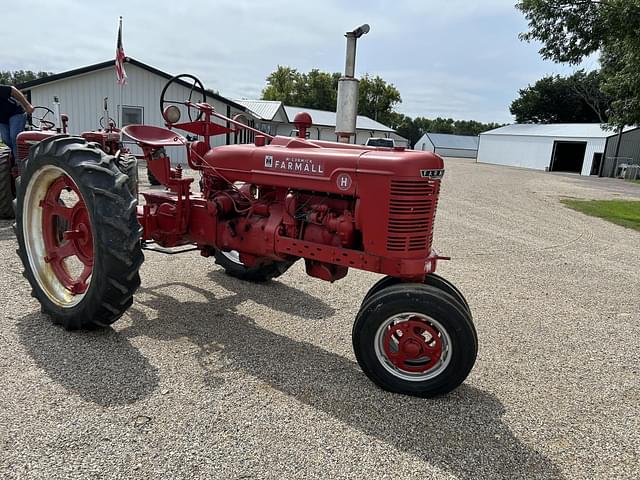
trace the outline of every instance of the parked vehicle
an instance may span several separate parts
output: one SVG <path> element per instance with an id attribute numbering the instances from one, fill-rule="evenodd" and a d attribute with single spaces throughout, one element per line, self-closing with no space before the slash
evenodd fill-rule
<path id="1" fill-rule="evenodd" d="M 392 148 L 396 146 L 394 139 L 390 138 L 382 138 L 372 137 L 368 138 L 365 144 L 366 146 L 375 147 L 383 147 Z"/>

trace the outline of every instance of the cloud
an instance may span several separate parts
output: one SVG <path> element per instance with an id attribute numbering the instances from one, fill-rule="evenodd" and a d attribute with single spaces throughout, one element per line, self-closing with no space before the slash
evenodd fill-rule
<path id="1" fill-rule="evenodd" d="M 114 0 L 99 4 L 77 0 L 58 0 L 54 2 L 23 0 L 4 12 L 0 39 L 3 49 L 3 69 L 27 69 L 59 72 L 106 60 L 114 56 L 118 16 L 124 15 L 124 46 L 127 54 L 169 73 L 191 73 L 200 77 L 207 86 L 230 98 L 259 96 L 268 74 L 280 63 L 305 71 L 315 68 L 330 72 L 343 70 L 345 49 L 344 33 L 365 22 L 371 24 L 371 32 L 358 41 L 357 72 L 379 75 L 399 88 L 404 101 L 399 110 L 414 116 L 450 116 L 509 122 L 508 105 L 522 87 L 551 71 L 565 72 L 569 69 L 540 60 L 536 46 L 520 42 L 516 35 L 527 27 L 521 14 L 513 8 L 513 0 L 488 0 L 473 3 L 467 0 L 397 1 L 372 0 L 305 2 L 274 0 L 267 3 L 256 0 L 219 0 L 212 2 L 161 0 L 124 1 Z"/>

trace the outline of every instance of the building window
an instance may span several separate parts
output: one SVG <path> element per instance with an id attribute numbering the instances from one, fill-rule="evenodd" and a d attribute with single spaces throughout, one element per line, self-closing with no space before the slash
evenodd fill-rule
<path id="1" fill-rule="evenodd" d="M 265 123 L 258 123 L 258 130 L 269 135 L 273 134 L 272 133 L 271 124 Z"/>
<path id="2" fill-rule="evenodd" d="M 133 124 L 143 124 L 143 107 L 135 106 L 122 106 L 122 126 L 125 126 Z"/>

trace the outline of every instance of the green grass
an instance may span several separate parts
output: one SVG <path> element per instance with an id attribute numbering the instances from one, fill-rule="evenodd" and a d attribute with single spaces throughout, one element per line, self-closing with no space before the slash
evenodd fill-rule
<path id="1" fill-rule="evenodd" d="M 628 180 L 632 183 L 640 184 L 640 179 L 636 179 L 638 180 Z"/>
<path id="2" fill-rule="evenodd" d="M 628 228 L 640 231 L 640 201 L 612 200 L 585 200 L 563 199 L 561 201 L 564 205 L 588 215 L 598 217 Z"/>

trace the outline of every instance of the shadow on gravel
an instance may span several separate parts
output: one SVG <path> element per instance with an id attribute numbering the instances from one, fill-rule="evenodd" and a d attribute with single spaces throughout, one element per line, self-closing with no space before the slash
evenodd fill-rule
<path id="1" fill-rule="evenodd" d="M 465 385 L 445 397 L 433 399 L 421 399 L 392 394 L 381 390 L 368 380 L 355 363 L 308 343 L 294 340 L 260 327 L 249 317 L 236 311 L 236 306 L 249 299 L 280 309 L 285 304 L 287 312 L 306 317 L 309 311 L 326 314 L 331 309 L 319 300 L 277 282 L 272 282 L 266 289 L 249 287 L 232 279 L 225 283 L 224 275 L 214 278 L 237 294 L 217 299 L 209 292 L 196 286 L 179 283 L 164 284 L 152 289 L 140 289 L 148 296 L 142 303 L 158 311 L 158 317 L 150 319 L 135 307 L 130 313 L 134 323 L 122 333 L 128 336 L 140 335 L 163 340 L 186 337 L 201 349 L 201 364 L 213 387 L 224 381 L 224 371 L 244 371 L 286 394 L 396 448 L 418 457 L 462 479 L 562 479 L 561 471 L 547 458 L 521 442 L 500 419 L 506 410 L 497 398 L 479 389 Z M 208 298 L 207 302 L 181 302 L 163 292 L 173 287 L 188 288 Z M 344 340 L 349 342 L 349 335 L 345 333 Z M 205 361 L 213 355 L 214 361 Z"/>
<path id="2" fill-rule="evenodd" d="M 34 313 L 19 319 L 17 326 L 20 340 L 39 367 L 43 369 L 51 379 L 86 400 L 104 406 L 130 404 L 150 395 L 158 385 L 159 381 L 157 370 L 124 336 L 110 328 L 92 331 L 69 332 L 62 327 L 52 324 L 45 315 Z"/>
<path id="3" fill-rule="evenodd" d="M 13 227 L 12 226 L 14 222 L 13 220 L 4 220 L 0 222 L 0 241 L 12 240 L 15 239 L 15 235 L 13 231 Z"/>
<path id="4" fill-rule="evenodd" d="M 237 279 L 226 274 L 221 270 L 214 270 L 207 275 L 216 284 L 236 294 L 235 300 L 236 304 L 249 300 L 284 313 L 302 316 L 310 320 L 318 320 L 333 316 L 336 310 L 320 299 L 276 280 L 258 284 L 253 284 Z M 193 285 L 184 285 L 191 290 Z"/>

